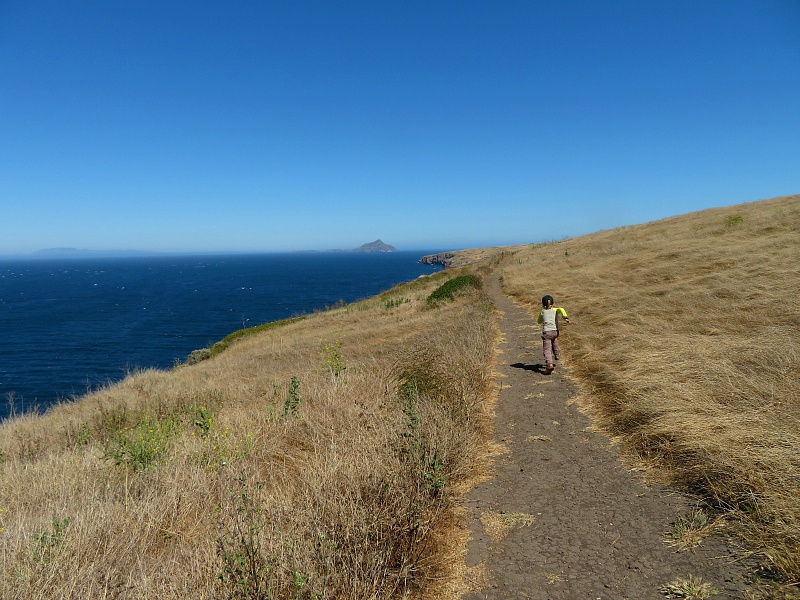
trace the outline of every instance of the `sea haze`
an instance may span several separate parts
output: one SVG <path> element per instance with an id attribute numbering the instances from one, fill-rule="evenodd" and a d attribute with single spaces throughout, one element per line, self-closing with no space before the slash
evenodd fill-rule
<path id="1" fill-rule="evenodd" d="M 380 293 L 401 282 L 433 272 L 436 268 L 418 263 L 420 257 L 428 252 L 282 254 L 154 257 L 0 261 L 0 420 L 8 415 L 12 402 L 15 413 L 37 406 L 42 411 L 58 400 L 73 398 L 123 378 L 130 370 L 140 368 L 169 368 L 177 361 L 183 361 L 192 350 L 206 347 L 235 330 L 322 309 L 341 301 L 350 302 Z"/>

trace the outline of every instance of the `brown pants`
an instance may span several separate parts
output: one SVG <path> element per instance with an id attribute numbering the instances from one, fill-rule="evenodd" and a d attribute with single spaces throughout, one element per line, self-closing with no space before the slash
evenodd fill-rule
<path id="1" fill-rule="evenodd" d="M 554 356 L 560 356 L 560 351 L 557 338 L 559 334 L 558 330 L 553 331 L 547 331 L 542 333 L 544 358 L 547 365 L 554 364 Z"/>

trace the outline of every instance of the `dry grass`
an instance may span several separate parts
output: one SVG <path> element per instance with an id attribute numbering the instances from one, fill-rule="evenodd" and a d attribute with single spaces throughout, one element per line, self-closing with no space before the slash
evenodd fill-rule
<path id="1" fill-rule="evenodd" d="M 628 456 L 646 465 L 652 475 L 703 497 L 711 508 L 724 512 L 751 548 L 761 552 L 773 569 L 795 582 L 800 575 L 800 235 L 800 196 L 792 196 L 690 214 L 634 227 L 622 228 L 518 251 L 502 274 L 505 290 L 538 313 L 541 297 L 549 292 L 576 322 L 563 330 L 562 346 L 582 390 L 581 404 L 601 426 L 619 439 Z"/>
<path id="2" fill-rule="evenodd" d="M 535 521 L 535 516 L 525 513 L 500 513 L 488 510 L 482 513 L 480 518 L 485 532 L 490 536 L 494 543 L 504 539 L 512 529 L 532 526 Z"/>
<path id="3" fill-rule="evenodd" d="M 454 499 L 483 466 L 477 458 L 487 436 L 485 407 L 495 335 L 491 306 L 478 289 L 431 309 L 424 300 L 451 273 L 442 273 L 407 284 L 378 297 L 244 337 L 213 358 L 170 372 L 148 371 L 132 374 L 119 384 L 39 416 L 21 416 L 0 425 L 0 598 L 302 598 L 371 599 L 416 596 L 453 578 L 454 555 L 463 546 Z"/>
<path id="4" fill-rule="evenodd" d="M 478 289 L 432 309 L 424 299 L 455 271 L 417 280 L 375 298 L 239 338 L 216 357 L 173 372 L 136 372 L 117 385 L 40 416 L 25 416 L 0 424 L 0 598 L 315 598 L 368 599 L 429 596 L 437 589 L 456 589 L 464 543 L 456 499 L 485 466 L 477 457 L 489 455 L 487 402 L 495 336 L 490 307 Z M 702 496 L 778 572 L 795 582 L 800 574 L 800 418 L 798 346 L 800 342 L 800 197 L 794 196 L 698 213 L 546 245 L 466 251 L 485 270 L 494 258 L 516 251 L 503 273 L 505 289 L 537 313 L 540 297 L 550 292 L 576 323 L 564 332 L 563 351 L 581 387 L 581 404 L 649 474 Z"/>

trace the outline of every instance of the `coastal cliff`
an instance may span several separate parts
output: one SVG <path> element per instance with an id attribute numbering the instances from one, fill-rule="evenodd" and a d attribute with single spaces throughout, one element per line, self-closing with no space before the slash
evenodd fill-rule
<path id="1" fill-rule="evenodd" d="M 440 265 L 445 268 L 449 268 L 452 266 L 452 262 L 456 255 L 456 252 L 444 252 L 423 256 L 419 261 L 420 264 Z"/>

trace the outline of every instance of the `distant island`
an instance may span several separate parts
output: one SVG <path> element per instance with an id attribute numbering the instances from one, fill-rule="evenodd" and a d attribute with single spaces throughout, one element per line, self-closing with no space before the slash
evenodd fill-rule
<path id="1" fill-rule="evenodd" d="M 384 243 L 379 239 L 373 242 L 364 244 L 358 248 L 351 250 L 354 252 L 365 252 L 369 253 L 380 252 L 396 252 L 396 247 Z"/>
<path id="2" fill-rule="evenodd" d="M 61 247 L 63 248 L 50 248 L 36 251 L 29 254 L 21 254 L 2 256 L 0 258 L 27 259 L 72 259 L 97 258 L 139 257 L 203 254 L 196 252 L 166 252 L 131 250 L 95 250 Z M 397 252 L 396 248 L 378 239 L 373 242 L 367 243 L 351 250 L 329 250 L 326 252 L 347 252 L 374 253 Z M 292 252 L 297 254 L 316 253 L 320 250 L 305 250 Z M 220 254 L 235 254 L 231 252 L 223 252 Z"/>

